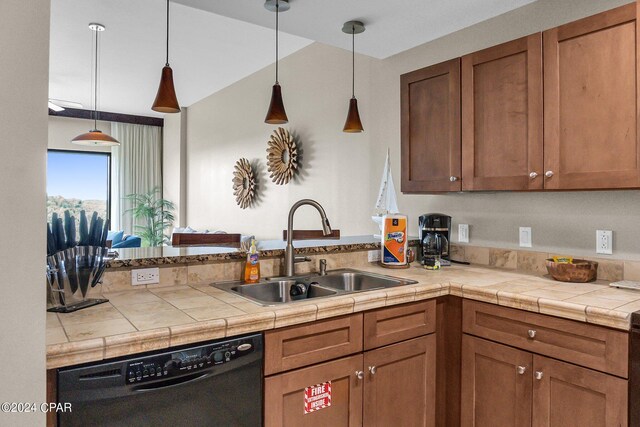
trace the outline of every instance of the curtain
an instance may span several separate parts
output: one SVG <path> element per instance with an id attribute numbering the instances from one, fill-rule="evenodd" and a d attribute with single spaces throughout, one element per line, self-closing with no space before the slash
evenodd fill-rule
<path id="1" fill-rule="evenodd" d="M 127 234 L 135 234 L 135 225 L 143 225 L 136 223 L 131 214 L 127 210 L 131 208 L 131 203 L 123 198 L 130 194 L 141 194 L 146 193 L 156 188 L 160 189 L 159 197 L 162 197 L 162 128 L 155 126 L 139 125 L 111 122 L 111 135 L 120 142 L 120 146 L 112 146 L 111 177 L 111 230 L 123 230 Z"/>

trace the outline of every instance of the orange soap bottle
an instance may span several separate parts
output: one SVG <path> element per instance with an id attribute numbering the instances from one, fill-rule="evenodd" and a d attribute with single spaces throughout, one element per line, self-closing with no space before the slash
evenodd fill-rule
<path id="1" fill-rule="evenodd" d="M 255 239 L 252 239 L 250 250 L 247 255 L 247 261 L 245 266 L 244 283 L 257 283 L 260 278 L 260 271 L 259 254 L 257 250 L 256 245 Z"/>

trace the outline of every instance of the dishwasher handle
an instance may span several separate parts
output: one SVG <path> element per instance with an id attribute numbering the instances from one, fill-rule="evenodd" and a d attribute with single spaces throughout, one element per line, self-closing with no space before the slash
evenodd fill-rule
<path id="1" fill-rule="evenodd" d="M 191 383 L 201 380 L 209 376 L 209 372 L 201 372 L 203 373 L 198 373 L 180 377 L 167 379 L 167 380 L 159 382 L 137 386 L 133 388 L 133 391 L 138 392 L 145 392 L 169 388 Z"/>

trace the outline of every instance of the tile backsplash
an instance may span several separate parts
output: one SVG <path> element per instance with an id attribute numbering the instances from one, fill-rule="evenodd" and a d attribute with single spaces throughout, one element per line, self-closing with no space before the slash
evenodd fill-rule
<path id="1" fill-rule="evenodd" d="M 452 259 L 469 262 L 475 264 L 520 271 L 533 274 L 547 274 L 545 260 L 558 254 L 525 250 L 502 249 L 467 245 L 451 244 Z M 151 289 L 179 285 L 199 285 L 222 281 L 241 280 L 245 261 L 231 260 L 184 264 L 174 264 L 164 267 L 160 266 L 160 284 L 135 286 L 135 289 L 145 288 Z M 310 256 L 311 261 L 296 264 L 296 272 L 302 274 L 318 271 L 319 259 L 327 259 L 327 269 L 347 268 L 346 267 L 356 268 L 368 265 L 367 250 L 336 253 L 326 253 Z M 607 281 L 630 280 L 640 281 L 640 261 L 626 261 L 607 258 L 590 257 L 586 259 L 598 262 L 598 279 Z M 131 283 L 131 268 L 114 268 L 106 270 L 103 277 L 103 292 L 113 292 L 134 289 Z M 282 258 L 265 258 L 260 259 L 262 278 L 283 275 Z M 393 276 L 393 270 L 388 273 Z"/>
<path id="2" fill-rule="evenodd" d="M 452 259 L 469 262 L 475 264 L 516 270 L 534 274 L 547 274 L 545 259 L 561 254 L 524 250 L 502 249 L 455 244 L 451 244 Z M 630 280 L 640 281 L 640 261 L 626 261 L 607 258 L 581 257 L 585 259 L 598 262 L 598 279 L 609 281 Z"/>

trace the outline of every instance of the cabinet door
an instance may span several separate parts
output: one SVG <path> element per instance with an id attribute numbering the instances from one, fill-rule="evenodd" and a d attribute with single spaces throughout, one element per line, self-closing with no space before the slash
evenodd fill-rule
<path id="1" fill-rule="evenodd" d="M 545 189 L 591 189 L 640 187 L 640 176 L 638 136 L 638 111 L 637 107 L 638 81 L 636 51 L 636 2 L 544 32 L 544 51 Z"/>
<path id="2" fill-rule="evenodd" d="M 467 55 L 462 57 L 462 190 L 529 190 L 542 189 L 543 144 L 542 135 L 542 37 L 539 33 Z"/>
<path id="3" fill-rule="evenodd" d="M 402 167 L 401 188 L 402 192 L 436 192 L 457 191 L 461 189 L 460 178 L 460 59 L 456 59 L 406 74 L 401 76 L 401 133 Z"/>
<path id="4" fill-rule="evenodd" d="M 363 420 L 366 427 L 411 426 L 434 426 L 435 422 L 436 338 L 434 334 L 411 340 L 366 352 L 364 356 L 365 379 Z"/>
<path id="5" fill-rule="evenodd" d="M 613 376 L 544 357 L 535 355 L 533 363 L 534 367 L 533 402 L 533 427 L 573 426 L 588 427 L 627 427 L 627 381 Z"/>
<path id="6" fill-rule="evenodd" d="M 462 379 L 461 426 L 466 427 L 470 426 L 485 427 L 522 427 L 531 425 L 532 354 L 530 353 L 467 335 L 463 335 L 462 344 Z"/>
<path id="7" fill-rule="evenodd" d="M 265 427 L 293 427 L 362 426 L 362 400 L 363 380 L 357 378 L 356 372 L 362 371 L 363 356 L 361 354 L 265 378 L 265 396 L 264 401 Z M 331 406 L 313 412 L 305 413 L 305 388 L 326 382 L 331 380 Z"/>

